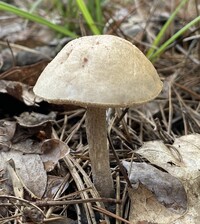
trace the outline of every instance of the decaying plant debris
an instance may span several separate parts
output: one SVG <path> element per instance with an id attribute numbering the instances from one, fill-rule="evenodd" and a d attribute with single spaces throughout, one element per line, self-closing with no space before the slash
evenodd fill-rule
<path id="1" fill-rule="evenodd" d="M 167 223 L 176 223 L 180 220 L 184 223 L 190 223 L 186 217 L 192 217 L 192 223 L 200 223 L 196 214 L 200 212 L 198 208 L 198 171 L 200 162 L 199 151 L 200 115 L 200 56 L 199 25 L 194 26 L 182 36 L 153 62 L 164 84 L 162 93 L 152 102 L 137 108 L 109 110 L 107 114 L 110 155 L 110 164 L 116 192 L 115 198 L 101 198 L 93 185 L 85 129 L 85 109 L 73 106 L 61 106 L 49 104 L 34 96 L 32 88 L 41 72 L 47 64 L 70 39 L 53 40 L 54 34 L 47 35 L 49 31 L 37 25 L 29 24 L 26 29 L 22 29 L 23 20 L 18 18 L 18 25 L 13 25 L 11 21 L 13 16 L 5 14 L 0 20 L 4 31 L 1 36 L 0 49 L 0 156 L 0 223 L 91 223 L 155 223 L 163 220 Z M 123 37 L 134 43 L 145 53 L 163 24 L 177 5 L 179 1 L 170 1 L 160 4 L 156 1 L 136 1 L 134 5 L 128 1 L 109 1 L 104 8 L 104 15 L 107 21 L 103 32 Z M 199 15 L 199 6 L 197 1 L 192 0 L 185 9 L 181 10 L 162 41 L 163 42 L 192 19 Z M 173 178 L 177 179 L 178 187 L 183 190 L 181 198 L 178 203 L 181 213 L 177 208 L 175 203 L 170 204 L 172 199 L 165 194 L 164 200 L 160 186 Z M 131 169 L 131 162 L 133 167 L 139 163 L 151 168 L 145 170 L 146 174 L 138 168 L 137 173 L 144 175 L 136 180 L 129 176 Z M 7 24 L 12 24 L 14 31 L 6 30 Z M 157 182 L 158 188 L 151 187 L 160 177 L 162 181 Z M 144 180 L 154 174 L 153 182 Z M 188 153 L 183 153 L 181 149 L 188 150 Z M 6 40 L 16 43 L 7 44 Z M 121 165 L 122 160 L 127 170 Z M 169 183 L 169 189 L 176 190 L 172 187 Z M 154 211 L 160 211 L 160 216 Z M 185 11 L 190 8 L 190 13 Z M 41 33 L 45 36 L 43 40 Z M 130 189 L 132 183 L 134 188 Z"/>

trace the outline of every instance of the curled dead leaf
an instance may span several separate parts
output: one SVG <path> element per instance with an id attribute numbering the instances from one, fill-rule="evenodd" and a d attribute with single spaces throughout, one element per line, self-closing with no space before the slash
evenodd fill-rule
<path id="1" fill-rule="evenodd" d="M 53 170 L 56 165 L 60 159 L 61 159 L 69 153 L 70 151 L 69 147 L 63 142 L 57 139 L 49 139 L 44 141 L 41 147 L 41 149 L 43 153 L 41 156 L 42 160 L 44 164 L 45 168 L 46 171 L 50 171 Z"/>
<path id="2" fill-rule="evenodd" d="M 14 81 L 0 80 L 0 93 L 6 93 L 19 100 L 20 101 L 24 102 L 26 105 L 31 106 L 42 101 L 40 98 L 36 97 L 32 90 L 32 87 L 29 86 L 20 82 Z"/>

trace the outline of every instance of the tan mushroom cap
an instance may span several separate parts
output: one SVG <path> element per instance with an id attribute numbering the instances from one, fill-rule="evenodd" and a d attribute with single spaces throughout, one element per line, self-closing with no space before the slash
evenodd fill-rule
<path id="1" fill-rule="evenodd" d="M 138 48 L 129 42 L 121 38 L 110 35 L 97 35 L 95 36 L 87 36 L 76 39 L 68 43 L 46 67 L 40 76 L 33 90 L 36 95 L 50 102 L 58 104 L 75 104 L 86 107 L 86 106 L 109 107 L 128 107 L 141 104 L 154 99 L 160 92 L 162 88 L 162 83 L 153 65 Z"/>

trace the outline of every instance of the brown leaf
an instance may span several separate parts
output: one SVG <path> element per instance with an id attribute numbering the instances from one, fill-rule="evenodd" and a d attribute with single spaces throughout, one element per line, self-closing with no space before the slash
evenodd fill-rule
<path id="1" fill-rule="evenodd" d="M 32 195 L 34 195 L 40 198 L 42 197 L 45 191 L 47 182 L 47 176 L 41 159 L 39 155 L 33 154 L 28 154 L 24 155 L 23 153 L 15 151 L 11 151 L 13 152 L 1 152 L 0 155 L 0 169 L 2 169 L 6 170 L 6 163 L 11 159 L 12 159 L 14 163 L 15 169 L 17 175 L 20 179 L 24 188 Z M 10 183 L 11 185 L 11 180 L 10 178 L 5 182 L 6 188 L 10 189 L 9 188 Z"/>
<path id="2" fill-rule="evenodd" d="M 162 168 L 175 177 L 181 180 L 187 193 L 188 207 L 186 213 L 177 218 L 169 214 L 167 219 L 163 222 L 165 223 L 182 224 L 193 224 L 200 223 L 199 209 L 200 207 L 200 193 L 199 191 L 200 175 L 199 171 L 200 167 L 200 134 L 192 134 L 184 136 L 175 139 L 173 145 L 167 146 L 160 141 L 150 141 L 146 143 L 136 152 L 146 159 L 157 166 Z M 157 222 L 161 224 L 160 220 L 163 220 L 166 212 L 161 214 L 159 207 L 152 209 L 152 205 L 150 206 L 146 206 L 145 210 L 140 210 L 137 216 L 142 216 L 142 220 L 148 220 Z M 154 219 L 150 219 L 150 217 L 154 217 Z M 143 196 L 141 192 L 140 197 Z M 159 212 L 159 216 L 157 215 Z"/>
<path id="3" fill-rule="evenodd" d="M 43 70 L 49 62 L 49 60 L 44 60 L 34 64 L 25 66 L 18 67 L 18 66 L 12 68 L 1 74 L 0 75 L 0 79 L 8 80 L 11 81 L 15 81 L 20 82 L 26 84 L 30 86 L 34 86 L 39 76 Z"/>
<path id="4" fill-rule="evenodd" d="M 22 140 L 21 138 L 21 141 L 16 143 L 12 143 L 11 147 L 10 145 L 10 150 L 17 151 L 19 151 L 25 154 L 42 154 L 41 149 L 41 142 L 39 142 L 33 139 L 29 138 L 25 139 Z"/>
<path id="5" fill-rule="evenodd" d="M 46 171 L 50 171 L 53 170 L 56 165 L 60 159 L 61 159 L 68 154 L 70 150 L 68 146 L 63 142 L 57 139 L 49 139 L 44 141 L 41 147 L 43 153 L 41 156 L 42 160 L 44 164 L 45 168 Z"/>
<path id="6" fill-rule="evenodd" d="M 55 112 L 51 112 L 47 115 L 42 114 L 33 112 L 29 113 L 27 112 L 22 113 L 19 117 L 15 117 L 18 122 L 21 126 L 30 127 L 40 126 L 41 125 L 46 122 L 50 122 L 55 120 L 56 114 Z"/>
<path id="7" fill-rule="evenodd" d="M 41 144 L 43 140 L 51 138 L 52 128 L 52 124 L 50 120 L 37 121 L 35 119 L 34 124 L 17 123 L 16 130 L 14 135 L 12 139 L 12 149 L 22 151 L 20 152 L 29 153 L 35 153 L 42 154 L 41 148 Z M 39 122 L 41 123 L 36 123 Z"/>
<path id="8" fill-rule="evenodd" d="M 182 184 L 179 180 L 168 173 L 162 171 L 158 169 L 151 165 L 144 162 L 140 163 L 134 162 L 129 162 L 123 161 L 123 164 L 127 171 L 130 171 L 129 176 L 130 181 L 135 185 L 141 183 L 156 196 L 157 200 L 161 203 L 167 208 L 174 212 L 181 214 L 182 214 L 186 211 L 187 207 L 187 196 L 184 188 Z"/>
<path id="9" fill-rule="evenodd" d="M 1 136 L 3 135 L 5 137 L 9 140 L 11 140 L 13 138 L 16 128 L 16 122 L 4 120 L 1 120 L 0 122 L 0 126 Z"/>
<path id="10" fill-rule="evenodd" d="M 15 135 L 12 140 L 11 144 L 10 149 L 17 151 L 20 151 L 26 154 L 31 154 L 35 153 L 38 154 L 42 154 L 41 145 L 44 139 L 48 139 L 46 138 L 50 136 L 48 134 L 51 130 L 50 131 L 51 124 L 47 123 L 46 122 L 46 126 L 41 127 L 41 129 L 38 128 L 40 127 L 30 128 L 24 128 L 24 129 L 21 127 L 18 128 Z M 46 131 L 47 129 L 47 133 Z"/>
<path id="11" fill-rule="evenodd" d="M 163 205 L 160 203 L 158 201 L 152 192 L 147 189 L 146 187 L 141 184 L 140 183 L 137 189 L 128 189 L 129 196 L 131 200 L 131 204 L 129 217 L 129 221 L 133 224 L 145 223 L 146 224 L 172 224 L 174 220 L 178 220 L 182 215 L 172 212 Z"/>
<path id="12" fill-rule="evenodd" d="M 0 150 L 5 151 L 9 150 L 9 149 L 11 146 L 11 141 L 14 135 L 16 128 L 16 122 L 7 121 L 5 120 L 1 120 L 0 123 Z"/>
<path id="13" fill-rule="evenodd" d="M 42 101 L 41 99 L 35 96 L 32 90 L 32 87 L 29 86 L 25 84 L 20 83 L 22 82 L 12 81 L 0 80 L 0 92 L 2 93 L 6 93 L 15 98 L 19 100 L 20 101 L 24 102 L 26 105 L 31 106 Z"/>
<path id="14" fill-rule="evenodd" d="M 18 122 L 17 124 L 15 121 L 8 121 L 4 120 L 0 121 L 0 150 L 4 151 L 13 150 L 20 151 L 27 154 L 29 153 L 33 153 L 42 154 L 41 147 L 42 142 L 46 139 L 47 139 L 51 138 L 52 130 L 52 122 L 50 121 L 50 117 L 54 117 L 55 113 L 50 113 L 50 115 L 43 115 L 34 113 L 30 114 L 25 112 L 23 117 L 21 117 L 17 118 Z"/>

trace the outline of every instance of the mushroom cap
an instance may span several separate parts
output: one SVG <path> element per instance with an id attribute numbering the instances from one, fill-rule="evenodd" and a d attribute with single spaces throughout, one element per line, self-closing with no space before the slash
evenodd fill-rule
<path id="1" fill-rule="evenodd" d="M 95 36 L 87 36 L 75 39 L 68 43 L 46 67 L 38 79 L 33 91 L 38 96 L 49 102 L 57 104 L 75 104 L 86 107 L 88 106 L 101 107 L 128 107 L 145 103 L 155 98 L 160 92 L 162 88 L 162 83 L 153 65 L 139 49 L 131 43 L 119 37 L 108 35 L 97 35 Z"/>

